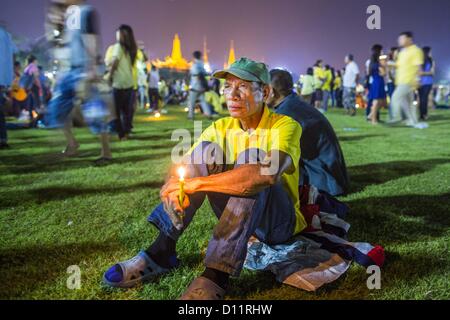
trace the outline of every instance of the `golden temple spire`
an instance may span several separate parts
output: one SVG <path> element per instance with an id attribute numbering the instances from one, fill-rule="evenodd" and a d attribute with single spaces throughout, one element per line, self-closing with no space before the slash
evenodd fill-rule
<path id="1" fill-rule="evenodd" d="M 181 42 L 178 34 L 175 34 L 174 40 L 173 41 L 172 54 L 171 56 L 173 60 L 177 61 L 183 59 L 181 48 Z"/>
<path id="2" fill-rule="evenodd" d="M 236 61 L 235 55 L 234 42 L 235 41 L 231 40 L 231 44 L 230 49 L 228 60 L 228 67 Z"/>
<path id="3" fill-rule="evenodd" d="M 175 34 L 172 48 L 172 52 L 170 57 L 166 57 L 164 61 L 157 59 L 151 62 L 158 68 L 163 68 L 174 69 L 182 71 L 186 71 L 189 70 L 192 64 L 185 59 L 182 54 L 181 47 L 181 41 L 178 34 Z"/>

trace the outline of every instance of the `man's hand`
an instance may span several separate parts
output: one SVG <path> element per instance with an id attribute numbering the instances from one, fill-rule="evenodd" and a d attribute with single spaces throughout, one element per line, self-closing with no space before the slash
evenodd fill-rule
<path id="1" fill-rule="evenodd" d="M 164 209 L 168 215 L 176 229 L 181 230 L 183 227 L 184 210 L 189 207 L 190 203 L 188 195 L 184 195 L 184 202 L 180 205 L 179 196 L 179 187 L 177 183 L 175 183 L 176 179 L 171 179 L 162 188 L 160 193 L 160 197 L 164 207 Z M 175 188 L 176 184 L 178 187 Z"/>
<path id="2" fill-rule="evenodd" d="M 180 187 L 178 178 L 172 177 L 171 177 L 162 188 L 160 192 L 160 194 L 161 198 L 166 195 L 173 192 L 179 191 Z M 187 194 L 191 194 L 196 192 L 196 189 L 198 185 L 198 181 L 195 177 L 191 179 L 185 179 L 184 190 L 186 195 Z"/>

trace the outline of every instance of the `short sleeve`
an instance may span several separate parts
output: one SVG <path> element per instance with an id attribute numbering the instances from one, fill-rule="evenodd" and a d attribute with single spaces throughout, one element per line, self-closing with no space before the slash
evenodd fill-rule
<path id="1" fill-rule="evenodd" d="M 272 145 L 270 151 L 278 150 L 288 154 L 291 158 L 296 169 L 298 168 L 299 163 L 301 154 L 300 147 L 300 140 L 302 133 L 302 129 L 299 123 L 287 116 L 283 116 L 280 120 L 278 120 L 271 130 L 271 137 Z"/>
<path id="2" fill-rule="evenodd" d="M 413 59 L 412 64 L 416 66 L 423 65 L 424 61 L 424 56 L 421 50 L 419 49 L 418 48 L 415 52 L 414 56 L 413 54 Z"/>
<path id="3" fill-rule="evenodd" d="M 121 57 L 123 52 L 120 44 L 116 43 L 113 47 L 112 49 L 111 56 L 112 60 L 120 59 Z"/>
<path id="4" fill-rule="evenodd" d="M 191 155 L 194 150 L 198 146 L 203 142 L 218 142 L 217 135 L 217 129 L 215 123 L 212 123 L 208 128 L 203 131 L 199 138 L 195 142 L 187 153 L 186 155 Z"/>

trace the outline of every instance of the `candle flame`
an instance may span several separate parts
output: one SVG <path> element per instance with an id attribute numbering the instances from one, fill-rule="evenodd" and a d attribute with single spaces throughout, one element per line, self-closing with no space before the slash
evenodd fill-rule
<path id="1" fill-rule="evenodd" d="M 183 167 L 179 167 L 178 170 L 178 174 L 180 178 L 180 179 L 184 179 L 185 173 L 185 168 Z"/>

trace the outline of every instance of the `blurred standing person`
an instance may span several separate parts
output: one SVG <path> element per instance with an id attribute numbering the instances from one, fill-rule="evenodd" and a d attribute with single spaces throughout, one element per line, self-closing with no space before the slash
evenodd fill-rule
<path id="1" fill-rule="evenodd" d="M 412 127 L 421 128 L 424 126 L 418 124 L 416 107 L 414 105 L 414 92 L 419 86 L 418 80 L 420 75 L 422 65 L 424 64 L 424 59 L 422 50 L 415 45 L 413 41 L 413 34 L 410 32 L 404 32 L 399 35 L 398 41 L 399 47 L 401 47 L 396 64 L 396 88 L 393 94 L 392 101 L 392 107 L 393 119 L 389 122 L 392 124 L 398 123 L 402 120 L 401 115 L 402 110 L 406 118 L 406 125 Z"/>
<path id="2" fill-rule="evenodd" d="M 392 97 L 393 93 L 395 90 L 395 61 L 397 57 L 398 52 L 398 48 L 396 47 L 392 47 L 388 56 L 387 69 L 386 83 L 387 87 L 387 94 L 389 97 L 390 101 L 388 106 L 389 112 L 389 117 L 391 121 L 392 119 Z"/>
<path id="3" fill-rule="evenodd" d="M 132 133 L 133 135 L 134 121 L 134 117 L 136 110 L 138 106 L 139 94 L 139 67 L 143 65 L 147 59 L 147 58 L 144 53 L 140 48 L 138 48 L 135 60 L 132 66 L 133 79 L 134 83 L 132 97 L 131 113 L 130 126 L 130 131 L 129 135 L 130 137 Z M 132 29 L 131 32 L 133 33 Z M 133 37 L 134 39 L 134 34 Z"/>
<path id="4" fill-rule="evenodd" d="M 335 107 L 342 108 L 342 75 L 340 70 L 337 70 L 336 72 L 336 76 L 334 80 L 333 89 L 333 93 L 334 103 L 336 104 L 332 105 Z"/>
<path id="5" fill-rule="evenodd" d="M 17 49 L 12 39 L 11 34 L 7 31 L 3 24 L 0 24 L 0 149 L 4 149 L 9 148 L 8 141 L 6 125 L 5 113 L 6 97 L 6 91 L 7 87 L 11 86 L 13 82 L 14 68 L 14 56 L 17 51 Z"/>
<path id="6" fill-rule="evenodd" d="M 309 67 L 307 70 L 306 75 L 301 76 L 300 81 L 301 86 L 301 90 L 300 94 L 303 100 L 307 102 L 308 104 L 312 104 L 312 98 L 314 93 L 315 87 L 314 76 L 313 68 Z"/>
<path id="7" fill-rule="evenodd" d="M 420 120 L 427 120 L 428 116 L 428 105 L 429 97 L 433 84 L 433 77 L 435 73 L 435 63 L 432 57 L 431 48 L 429 47 L 423 47 L 422 49 L 424 57 L 424 63 L 422 67 L 420 82 L 419 94 L 420 106 Z"/>
<path id="8" fill-rule="evenodd" d="M 373 125 L 378 124 L 378 116 L 380 108 L 386 105 L 386 96 L 385 83 L 384 78 L 386 74 L 386 59 L 380 59 L 382 52 L 382 45 L 374 45 L 372 48 L 372 55 L 370 59 L 369 70 L 369 75 L 371 79 L 371 82 L 369 90 L 368 100 L 372 102 L 370 114 L 369 113 L 368 117 Z"/>
<path id="9" fill-rule="evenodd" d="M 145 65 L 146 64 L 139 61 L 137 66 L 138 70 L 137 69 L 138 75 L 138 84 L 139 104 L 141 109 L 145 109 L 148 99 L 148 85 L 147 80 L 148 76 L 147 69 Z"/>
<path id="10" fill-rule="evenodd" d="M 152 65 L 151 70 L 148 77 L 148 84 L 149 88 L 148 93 L 150 104 L 150 108 L 149 112 L 155 112 L 158 110 L 158 106 L 160 98 L 159 91 L 159 87 L 160 77 L 159 72 L 156 66 Z"/>
<path id="11" fill-rule="evenodd" d="M 86 93 L 92 89 L 92 84 L 99 79 L 101 75 L 99 71 L 100 53 L 99 55 L 100 42 L 97 12 L 83 0 L 51 0 L 46 25 L 46 34 L 49 40 L 55 45 L 54 54 L 61 58 L 61 65 L 67 68 L 57 82 L 54 96 L 49 103 L 46 122 L 49 128 L 63 128 L 67 143 L 67 147 L 62 153 L 66 156 L 76 156 L 79 146 L 72 131 L 72 121 L 70 115 L 74 107 L 76 99 L 86 100 Z M 112 156 L 109 144 L 109 134 L 105 125 L 101 130 L 95 132 L 100 134 L 101 150 L 101 156 L 95 161 L 95 165 L 103 165 L 112 160 Z M 70 28 L 66 22 L 66 10 L 72 5 L 77 5 L 80 13 L 80 28 Z"/>
<path id="12" fill-rule="evenodd" d="M 322 60 L 318 60 L 315 64 L 313 69 L 314 79 L 315 91 L 313 96 L 314 106 L 314 107 L 320 111 L 322 110 L 321 107 L 323 99 L 323 87 L 326 80 L 325 70 L 323 68 L 322 64 L 323 64 Z"/>
<path id="13" fill-rule="evenodd" d="M 343 78 L 343 103 L 347 113 L 353 116 L 356 114 L 356 89 L 359 78 L 359 70 L 358 66 L 354 61 L 354 57 L 351 53 L 345 57 L 345 62 L 346 66 Z"/>
<path id="14" fill-rule="evenodd" d="M 22 70 L 21 63 L 15 60 L 14 67 L 14 78 L 13 83 L 11 87 L 12 91 L 13 109 L 13 113 L 14 117 L 19 118 L 22 112 L 22 110 L 26 109 L 27 95 L 26 90 L 20 86 L 20 81 Z"/>
<path id="15" fill-rule="evenodd" d="M 117 42 L 112 49 L 112 58 L 111 69 L 109 75 L 109 80 L 113 87 L 116 115 L 116 128 L 120 140 L 128 140 L 132 127 L 132 119 L 134 103 L 133 100 L 135 97 L 134 93 L 135 83 L 133 72 L 133 67 L 136 61 L 138 52 L 137 44 L 135 40 L 133 31 L 131 27 L 127 25 L 121 25 L 118 29 L 116 33 Z"/>
<path id="16" fill-rule="evenodd" d="M 193 120 L 195 113 L 195 107 L 198 100 L 200 104 L 203 112 L 208 118 L 212 119 L 212 111 L 210 107 L 205 100 L 205 92 L 208 91 L 208 85 L 206 79 L 206 73 L 202 60 L 202 54 L 200 51 L 196 51 L 193 53 L 194 61 L 190 71 L 191 78 L 190 83 L 190 89 L 188 106 L 189 108 L 188 119 Z"/>
<path id="17" fill-rule="evenodd" d="M 325 80 L 323 84 L 322 91 L 323 89 L 323 97 L 322 110 L 326 112 L 328 109 L 329 104 L 331 96 L 333 78 L 333 74 L 332 73 L 331 68 L 328 64 L 327 66 L 326 64 L 324 73 L 325 77 Z"/>
<path id="18" fill-rule="evenodd" d="M 39 110 L 42 102 L 44 93 L 40 79 L 41 75 L 38 66 L 36 57 L 33 55 L 28 56 L 28 63 L 21 77 L 20 82 L 21 87 L 25 89 L 27 93 L 28 98 L 27 103 L 29 114 L 29 119 L 31 125 L 34 117 L 33 111 Z"/>

